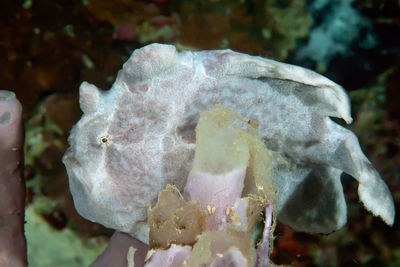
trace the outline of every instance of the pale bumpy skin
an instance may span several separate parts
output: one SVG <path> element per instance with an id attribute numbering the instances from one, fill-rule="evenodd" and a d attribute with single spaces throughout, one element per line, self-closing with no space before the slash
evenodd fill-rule
<path id="1" fill-rule="evenodd" d="M 274 179 L 277 195 L 275 207 L 280 220 L 299 231 L 326 233 L 339 229 L 346 221 L 346 206 L 339 174 L 346 172 L 359 181 L 358 193 L 365 207 L 374 214 L 381 217 L 387 224 L 392 225 L 394 220 L 394 204 L 387 186 L 362 152 L 357 139 L 353 133 L 334 123 L 329 116 L 351 121 L 349 99 L 342 88 L 328 79 L 312 71 L 299 67 L 227 50 L 194 52 L 190 51 L 177 52 L 173 45 L 151 44 L 135 51 L 124 65 L 111 89 L 105 92 L 85 82 L 80 86 L 80 104 L 84 114 L 72 130 L 69 140 L 70 146 L 63 159 L 68 171 L 71 190 L 77 210 L 85 218 L 124 232 L 147 242 L 148 230 L 146 223 L 146 212 L 148 203 L 154 204 L 158 193 L 168 184 L 174 184 L 182 191 L 191 167 L 195 144 L 195 129 L 200 113 L 221 104 L 240 116 L 258 124 L 257 135 L 263 139 L 269 149 L 279 152 L 290 164 L 276 168 Z"/>

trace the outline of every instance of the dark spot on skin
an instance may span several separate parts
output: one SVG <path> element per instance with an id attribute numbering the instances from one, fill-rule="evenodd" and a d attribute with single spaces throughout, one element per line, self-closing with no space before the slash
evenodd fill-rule
<path id="1" fill-rule="evenodd" d="M 288 166 L 287 168 L 287 165 L 283 164 L 278 164 L 276 167 L 277 170 L 279 171 L 283 171 L 287 170 Z"/>
<path id="2" fill-rule="evenodd" d="M 265 137 L 264 140 L 264 142 L 267 148 L 273 151 L 279 151 L 280 149 L 279 143 L 275 140 L 274 139 Z"/>
<path id="3" fill-rule="evenodd" d="M 320 143 L 320 141 L 316 139 L 314 139 L 307 141 L 304 143 L 303 141 L 299 141 L 290 139 L 287 139 L 286 144 L 288 144 L 294 147 L 298 147 L 302 146 L 306 148 L 308 148 L 312 146 L 316 145 Z"/>
<path id="4" fill-rule="evenodd" d="M 3 113 L 0 117 L 0 124 L 4 125 L 8 124 L 11 120 L 11 114 L 10 112 L 7 112 Z"/>
<path id="5" fill-rule="evenodd" d="M 184 225 L 177 225 L 177 230 L 182 230 L 180 231 L 186 230 L 186 226 Z"/>
<path id="6" fill-rule="evenodd" d="M 190 144 L 194 144 L 196 139 L 195 129 L 199 118 L 198 119 L 198 115 L 196 115 L 191 117 L 185 122 L 185 123 L 178 126 L 177 130 L 177 134 L 182 137 L 183 141 Z"/>
<path id="7" fill-rule="evenodd" d="M 305 148 L 308 148 L 315 145 L 319 144 L 320 142 L 319 140 L 315 139 L 316 140 L 311 140 L 306 142 L 304 145 Z"/>
<path id="8" fill-rule="evenodd" d="M 283 155 L 285 158 L 291 158 L 291 156 L 286 152 L 284 152 Z"/>

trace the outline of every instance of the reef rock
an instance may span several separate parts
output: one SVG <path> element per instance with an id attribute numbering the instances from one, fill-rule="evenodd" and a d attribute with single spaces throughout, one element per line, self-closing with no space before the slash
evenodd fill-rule
<path id="1" fill-rule="evenodd" d="M 333 122 L 329 117 L 337 117 L 351 123 L 349 99 L 340 86 L 313 71 L 263 58 L 234 52 L 230 50 L 192 52 L 186 51 L 179 52 L 172 45 L 152 44 L 135 51 L 124 65 L 111 89 L 107 91 L 100 90 L 95 86 L 85 82 L 80 86 L 80 106 L 84 113 L 81 119 L 73 128 L 69 139 L 70 147 L 63 158 L 69 177 L 70 187 L 77 210 L 83 217 L 114 229 L 128 233 L 144 242 L 148 242 L 147 208 L 149 203 L 155 204 L 159 192 L 169 183 L 182 190 L 192 166 L 195 144 L 195 129 L 200 113 L 221 104 L 256 127 L 256 133 L 265 143 L 269 149 L 278 153 L 285 159 L 286 164 L 276 166 L 273 175 L 276 197 L 274 205 L 278 219 L 301 231 L 327 233 L 340 228 L 346 221 L 346 208 L 340 176 L 344 171 L 359 181 L 358 193 L 365 207 L 390 225 L 394 222 L 394 204 L 387 186 L 362 152 L 357 139 L 353 133 Z"/>

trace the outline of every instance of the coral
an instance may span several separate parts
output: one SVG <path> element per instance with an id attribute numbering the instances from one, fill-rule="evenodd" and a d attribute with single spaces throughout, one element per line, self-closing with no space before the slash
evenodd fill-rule
<path id="1" fill-rule="evenodd" d="M 23 159 L 22 155 L 23 137 L 22 114 L 22 108 L 15 96 L 13 92 L 0 90 L 0 186 L 0 193 L 1 197 L 0 206 L 0 265 L 5 267 L 12 266 L 27 266 L 26 251 L 26 243 L 24 235 L 24 218 L 25 196 L 25 184 L 23 176 Z"/>
<path id="2" fill-rule="evenodd" d="M 147 204 L 155 203 L 158 193 L 169 183 L 182 190 L 191 169 L 195 146 L 194 130 L 201 112 L 221 104 L 256 127 L 256 135 L 264 141 L 266 146 L 284 160 L 272 173 L 276 195 L 274 208 L 278 219 L 297 230 L 315 233 L 329 233 L 342 227 L 346 221 L 346 209 L 340 175 L 343 171 L 351 175 L 359 182 L 358 192 L 361 200 L 367 209 L 391 226 L 394 220 L 394 207 L 391 195 L 385 183 L 362 152 L 356 137 L 352 132 L 334 123 L 328 116 L 342 118 L 347 122 L 351 122 L 349 100 L 341 87 L 324 77 L 307 69 L 270 60 L 238 53 L 230 50 L 191 52 L 185 51 L 178 53 L 173 45 L 151 44 L 135 51 L 119 73 L 111 91 L 102 91 L 85 81 L 80 88 L 80 106 L 84 113 L 81 119 L 73 128 L 69 139 L 70 147 L 63 158 L 69 177 L 70 186 L 76 208 L 81 215 L 88 219 L 130 234 L 147 243 L 149 230 L 146 220 Z"/>
<path id="3" fill-rule="evenodd" d="M 74 0 L 67 2 L 57 3 L 53 1 L 45 0 L 40 3 L 29 1 L 32 5 L 24 8 L 20 2 L 4 1 L 0 3 L 0 64 L 4 67 L 0 75 L 0 88 L 13 88 L 16 94 L 24 107 L 25 113 L 29 113 L 34 106 L 45 97 L 54 92 L 65 93 L 73 91 L 82 79 L 96 80 L 96 82 L 109 85 L 104 78 L 116 72 L 122 62 L 122 53 L 116 49 L 109 49 L 113 40 L 111 33 L 112 29 L 111 25 L 99 22 L 84 9 L 82 1 Z"/>
<path id="4" fill-rule="evenodd" d="M 172 14 L 163 15 L 161 7 L 163 3 L 159 5 L 150 1 L 135 1 L 119 0 L 116 2 L 118 3 L 100 0 L 90 0 L 85 3 L 86 10 L 96 18 L 97 20 L 111 23 L 114 27 L 114 31 L 113 38 L 121 40 L 136 40 L 143 44 L 156 41 L 169 41 L 177 35 L 178 18 Z"/>
<path id="5" fill-rule="evenodd" d="M 152 1 L 133 1 L 119 0 L 117 4 L 101 0 L 89 0 L 85 6 L 87 10 L 93 17 L 102 22 L 108 22 L 114 26 L 114 38 L 122 40 L 134 40 L 142 44 L 153 42 L 166 42 L 175 44 L 179 46 L 192 47 L 196 49 L 202 49 L 231 48 L 245 53 L 266 55 L 283 61 L 295 47 L 297 39 L 306 37 L 311 24 L 311 18 L 305 9 L 306 1 L 300 0 L 296 1 L 292 0 L 283 2 L 275 0 L 261 1 L 204 1 L 198 0 L 194 1 L 178 0 L 156 3 Z"/>
<path id="6" fill-rule="evenodd" d="M 230 48 L 245 53 L 261 55 L 265 55 L 279 60 L 283 60 L 287 57 L 289 52 L 294 49 L 296 40 L 307 36 L 311 23 L 311 18 L 305 9 L 305 1 L 283 1 L 270 0 L 266 1 L 236 1 L 233 3 L 230 1 L 210 1 L 206 4 L 202 1 L 181 1 L 179 12 L 181 15 L 182 24 L 181 29 L 182 33 L 178 38 L 179 43 L 201 49 Z"/>
<path id="7" fill-rule="evenodd" d="M 43 220 L 42 216 L 35 211 L 35 202 L 33 205 L 29 205 L 26 210 L 27 215 L 26 234 L 28 249 L 28 256 L 29 266 L 36 267 L 47 267 L 58 266 L 62 267 L 73 266 L 88 266 L 105 247 L 107 243 L 101 238 L 89 238 L 82 240 L 81 236 L 76 232 L 68 228 L 61 231 L 55 229 Z M 27 254 L 25 250 L 23 254 Z"/>
<path id="8" fill-rule="evenodd" d="M 167 186 L 167 188 L 159 193 L 157 204 L 153 209 L 149 206 L 148 215 L 148 224 L 150 225 L 149 238 L 149 242 L 150 248 L 156 248 L 161 247 L 166 249 L 172 244 L 189 245 L 193 245 L 196 241 L 197 236 L 205 229 L 206 221 L 206 212 L 194 203 L 187 203 L 181 198 L 177 189 L 171 186 Z"/>
<path id="9" fill-rule="evenodd" d="M 250 171 L 255 165 L 250 162 L 263 150 L 263 162 L 272 168 L 273 160 L 262 141 L 257 141 L 257 137 L 241 129 L 237 124 L 237 119 L 243 120 L 231 113 L 226 108 L 218 107 L 212 110 L 202 113 L 196 129 L 196 150 L 193 166 L 184 189 L 184 199 L 173 192 L 178 190 L 170 185 L 159 194 L 158 202 L 156 207 L 157 211 L 149 209 L 150 243 L 150 248 L 155 249 L 145 266 L 157 266 L 156 262 L 161 258 L 171 258 L 181 253 L 174 244 L 186 249 L 187 245 L 192 246 L 187 252 L 183 261 L 190 266 L 254 266 L 258 257 L 258 266 L 264 266 L 262 262 L 269 263 L 268 259 L 272 217 L 272 202 L 275 192 L 273 187 L 263 186 L 266 180 L 272 181 L 272 176 L 265 172 L 258 172 Z M 266 204 L 268 206 L 263 239 L 256 257 L 252 232 L 256 223 L 261 220 L 260 213 Z M 167 241 L 161 248 L 154 241 L 161 237 Z M 168 214 L 154 222 L 154 213 Z M 167 206 L 174 206 L 177 202 L 182 204 L 177 212 Z M 245 186 L 256 188 L 245 190 L 256 194 L 243 193 Z M 159 232 L 159 225 L 169 224 L 169 229 L 165 227 Z M 178 266 L 171 264 L 165 260 L 167 266 Z M 158 236 L 153 233 L 156 228 Z M 185 238 L 189 238 L 190 242 L 186 242 Z"/>
<path id="10" fill-rule="evenodd" d="M 298 60 L 304 60 L 308 59 L 320 64 L 328 65 L 333 58 L 338 55 L 346 56 L 352 54 L 351 45 L 357 40 L 361 40 L 361 32 L 366 30 L 371 31 L 371 23 L 355 9 L 351 5 L 354 0 L 319 1 L 315 0 L 310 6 L 311 13 L 319 13 L 326 12 L 325 16 L 323 16 L 322 21 L 318 21 L 310 32 L 310 36 L 306 45 L 297 50 L 297 54 Z M 372 34 L 360 41 L 367 47 L 373 47 L 376 42 Z"/>

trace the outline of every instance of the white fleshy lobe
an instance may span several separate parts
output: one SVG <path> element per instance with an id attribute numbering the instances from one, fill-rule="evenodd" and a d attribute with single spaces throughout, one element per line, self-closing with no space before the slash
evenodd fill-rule
<path id="1" fill-rule="evenodd" d="M 394 204 L 388 188 L 362 152 L 355 135 L 331 121 L 328 116 L 341 118 L 351 123 L 349 99 L 340 86 L 313 71 L 263 58 L 246 55 L 229 50 L 194 52 L 187 51 L 179 52 L 172 45 L 152 44 L 135 51 L 119 73 L 110 91 L 99 91 L 92 85 L 82 83 L 80 104 L 84 114 L 72 130 L 69 139 L 70 146 L 63 159 L 68 171 L 72 194 L 78 211 L 82 216 L 111 228 L 126 232 L 147 243 L 146 209 L 150 201 L 154 205 L 158 192 L 170 183 L 182 190 L 192 166 L 195 143 L 195 130 L 200 114 L 220 103 L 239 116 L 257 125 L 257 135 L 264 140 L 267 147 L 279 154 L 288 161 L 288 166 L 277 170 L 274 179 L 278 187 L 277 201 L 281 207 L 278 217 L 294 228 L 315 232 L 328 232 L 341 227 L 345 221 L 346 210 L 343 201 L 340 175 L 342 171 L 350 174 L 360 182 L 359 195 L 366 208 L 391 225 L 394 219 Z M 295 219 L 296 211 L 305 210 L 309 207 L 322 218 L 334 218 L 330 224 L 324 219 L 314 223 L 312 228 L 305 226 L 315 217 L 312 212 L 303 214 L 305 219 Z M 320 205 L 325 202 L 335 210 L 323 209 Z M 313 195 L 308 199 L 305 194 L 295 194 L 299 190 Z M 313 194 L 322 187 L 323 194 Z M 294 172 L 305 172 L 295 177 Z"/>
<path id="2" fill-rule="evenodd" d="M 88 114 L 96 111 L 99 107 L 101 99 L 101 93 L 99 89 L 94 85 L 87 83 L 88 82 L 83 82 L 80 87 L 79 92 L 79 100 L 80 106 L 83 112 Z"/>

